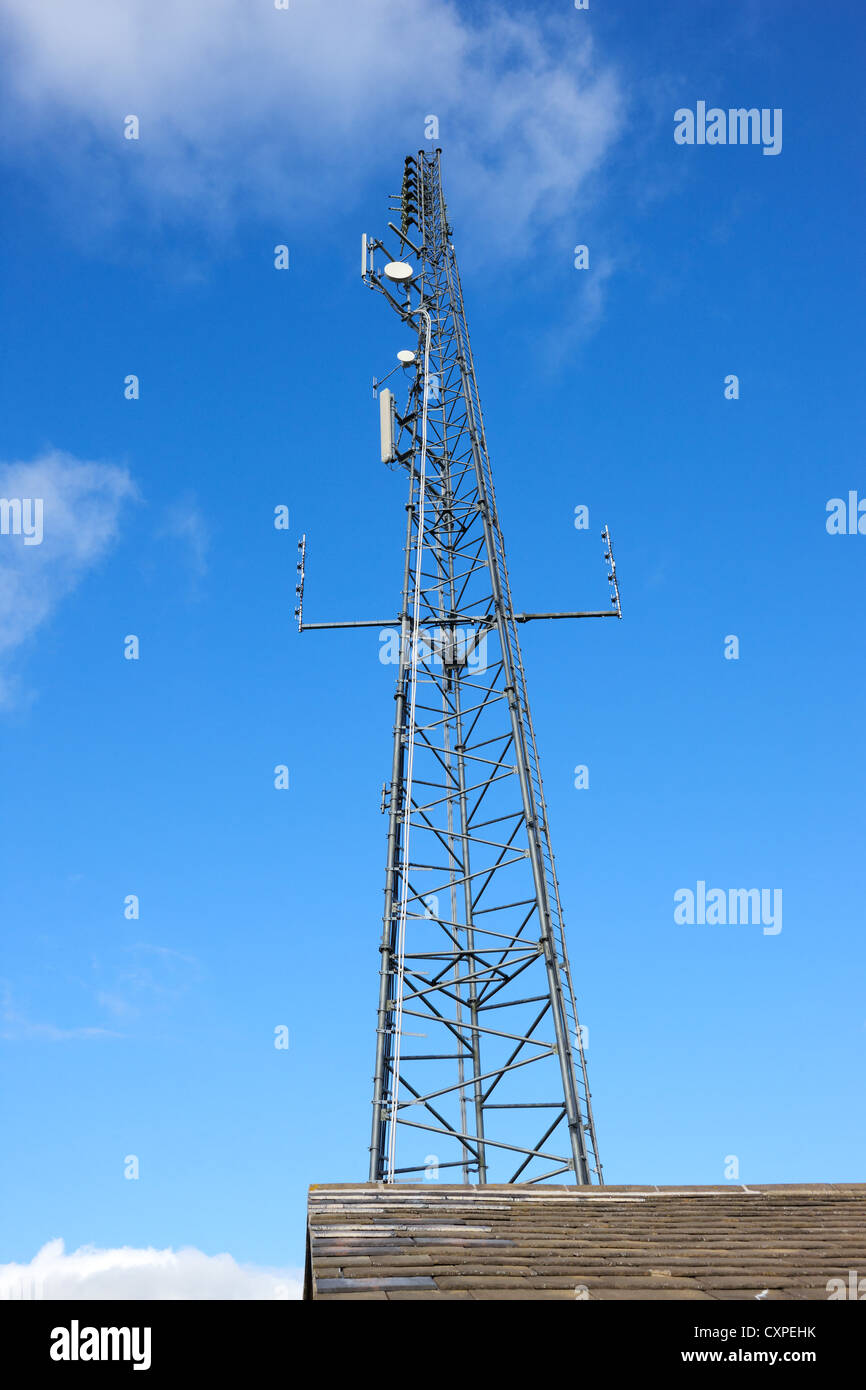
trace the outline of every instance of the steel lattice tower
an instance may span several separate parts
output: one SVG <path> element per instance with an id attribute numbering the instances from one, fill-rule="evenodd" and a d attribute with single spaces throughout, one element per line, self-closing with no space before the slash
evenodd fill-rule
<path id="1" fill-rule="evenodd" d="M 583 1045 L 566 945 L 540 768 L 517 631 L 518 624 L 537 618 L 622 616 L 609 534 L 605 529 L 612 607 L 587 613 L 516 613 L 513 604 L 454 247 L 441 186 L 440 151 L 407 158 L 397 209 L 401 225 L 388 224 L 400 258 L 394 261 L 383 240 L 363 238 L 362 271 L 365 284 L 383 294 L 411 334 L 405 409 L 386 389 L 380 393 L 383 460 L 408 475 L 402 604 L 398 618 L 346 623 L 307 623 L 302 619 L 306 540 L 300 542 L 299 628 L 393 627 L 398 665 L 391 778 L 382 790 L 388 830 L 369 1179 L 394 1181 L 440 1168 L 461 1168 L 464 1182 L 538 1182 L 572 1171 L 577 1184 L 602 1180 Z M 389 263 L 377 268 L 379 250 Z"/>

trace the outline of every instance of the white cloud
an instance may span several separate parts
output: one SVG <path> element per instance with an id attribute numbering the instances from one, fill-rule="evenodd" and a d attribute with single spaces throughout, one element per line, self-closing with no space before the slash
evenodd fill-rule
<path id="1" fill-rule="evenodd" d="M 0 0 L 12 37 L 1 143 L 12 158 L 50 146 L 50 178 L 65 168 L 79 194 L 84 187 L 90 216 L 114 216 L 138 206 L 162 221 L 188 218 L 211 231 L 247 212 L 289 225 L 350 192 L 371 172 L 388 178 L 383 193 L 396 186 L 400 156 L 423 146 L 444 146 L 448 194 L 459 205 L 460 225 L 479 222 L 503 247 L 525 251 L 528 238 L 571 208 L 623 129 L 624 85 L 615 67 L 597 56 L 581 13 L 513 15 L 502 5 L 464 9 L 450 0 L 292 0 L 288 11 L 247 0 L 72 0 Z M 132 113 L 142 122 L 139 141 L 123 139 L 123 120 Z M 440 139 L 426 143 L 423 121 L 432 113 L 440 120 Z"/>
<path id="2" fill-rule="evenodd" d="M 263 1267 L 238 1263 L 228 1254 L 208 1255 L 195 1248 L 165 1249 L 122 1247 L 108 1250 L 85 1246 L 67 1254 L 62 1238 L 46 1243 L 29 1263 L 0 1265 L 0 1299 L 165 1300 L 247 1300 L 300 1299 L 304 1279 L 300 1269 Z"/>
<path id="3" fill-rule="evenodd" d="M 16 1004 L 11 987 L 8 982 L 0 981 L 0 1038 L 9 1041 L 41 1040 L 46 1041 L 66 1041 L 72 1039 L 115 1038 L 121 1035 L 101 1027 L 79 1026 L 67 1028 L 31 1019 Z"/>
<path id="4" fill-rule="evenodd" d="M 7 654 L 27 639 L 52 613 L 58 604 L 105 555 L 117 537 L 122 503 L 136 496 L 136 489 L 127 471 L 112 465 L 80 461 L 56 450 L 29 461 L 0 464 L 0 498 L 42 500 L 42 541 L 29 544 L 24 534 L 14 534 L 14 513 L 6 525 L 7 534 L 0 534 L 0 654 Z M 0 683 L 0 704 L 4 687 Z"/>
<path id="5" fill-rule="evenodd" d="M 157 537 L 181 543 L 192 575 L 195 580 L 203 578 L 208 569 L 208 557 L 210 545 L 210 529 L 193 496 L 189 494 L 166 508 L 162 525 L 157 533 Z"/>

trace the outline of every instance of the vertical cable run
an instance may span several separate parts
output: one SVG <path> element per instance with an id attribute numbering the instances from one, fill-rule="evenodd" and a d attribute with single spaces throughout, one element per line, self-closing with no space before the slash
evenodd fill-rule
<path id="1" fill-rule="evenodd" d="M 423 376 L 422 421 L 419 480 L 418 528 L 414 584 L 410 671 L 410 693 L 408 727 L 408 741 L 404 794 L 401 860 L 401 887 L 397 939 L 395 1039 L 392 1079 L 391 1112 L 389 1129 L 386 1182 L 395 1182 L 397 1116 L 398 1112 L 405 966 L 405 938 L 408 907 L 409 855 L 415 736 L 418 647 L 424 548 L 429 357 L 431 342 L 431 319 L 427 310 L 422 308 L 418 311 L 426 325 Z"/>

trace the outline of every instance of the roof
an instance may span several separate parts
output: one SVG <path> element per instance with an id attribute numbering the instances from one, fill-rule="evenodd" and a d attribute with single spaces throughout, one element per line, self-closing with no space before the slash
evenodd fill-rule
<path id="1" fill-rule="evenodd" d="M 457 1185 L 369 1183 L 314 1186 L 309 1191 L 306 1299 L 443 1300 L 827 1299 L 829 1278 L 848 1280 L 850 1270 L 866 1271 L 866 1184 L 777 1185 L 706 1187 Z"/>

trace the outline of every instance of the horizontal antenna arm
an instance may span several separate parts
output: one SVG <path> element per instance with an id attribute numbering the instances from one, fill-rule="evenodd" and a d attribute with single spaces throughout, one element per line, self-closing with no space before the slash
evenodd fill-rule
<path id="1" fill-rule="evenodd" d="M 603 617 L 622 617 L 621 612 L 617 609 L 613 608 L 608 610 L 573 612 L 549 612 L 514 614 L 515 622 L 521 623 L 541 619 L 569 619 Z"/>
<path id="2" fill-rule="evenodd" d="M 514 614 L 514 620 L 519 623 L 542 619 L 568 619 L 606 617 L 622 618 L 621 600 L 616 572 L 616 566 L 613 556 L 613 547 L 609 529 L 607 524 L 602 533 L 602 538 L 606 547 L 604 557 L 610 566 L 608 577 L 611 588 L 611 608 L 606 610 L 559 612 L 545 612 Z"/>
<path id="3" fill-rule="evenodd" d="M 378 627 L 379 628 L 400 626 L 400 618 L 382 620 L 369 620 L 323 623 L 300 623 L 299 631 L 311 630 Z"/>
<path id="4" fill-rule="evenodd" d="M 310 623 L 301 621 L 299 631 L 334 629 L 399 627 L 402 619 L 397 617 L 388 619 L 374 620 L 357 620 L 341 622 L 322 622 Z M 543 619 L 571 619 L 605 617 L 622 617 L 621 613 L 616 609 L 595 611 L 523 613 L 514 615 L 514 622 L 521 623 Z M 467 615 L 457 618 L 442 618 L 439 623 L 444 626 L 457 626 L 471 623 L 480 625 L 484 629 L 490 629 L 493 625 L 493 619 L 476 615 Z"/>
<path id="5" fill-rule="evenodd" d="M 320 623 L 308 623 L 303 621 L 303 604 L 305 581 L 306 547 L 306 534 L 304 534 L 298 544 L 299 559 L 297 564 L 298 582 L 296 586 L 297 604 L 295 610 L 299 632 L 310 630 L 354 628 L 369 627 L 380 628 L 400 626 L 400 619 L 372 620 Z"/>

